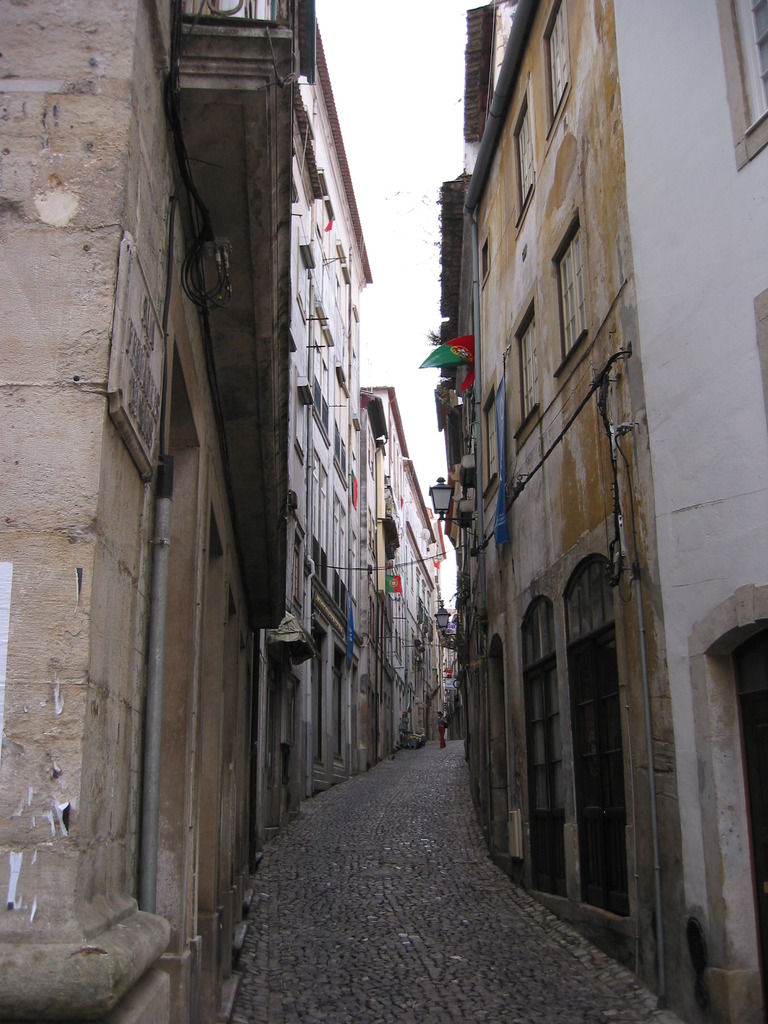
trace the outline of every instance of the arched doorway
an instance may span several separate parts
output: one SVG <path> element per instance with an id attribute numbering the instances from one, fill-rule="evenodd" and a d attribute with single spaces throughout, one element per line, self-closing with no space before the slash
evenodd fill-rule
<path id="1" fill-rule="evenodd" d="M 499 635 L 495 634 L 490 643 L 488 665 L 488 710 L 490 814 L 490 844 L 492 853 L 508 854 L 508 826 L 507 745 L 503 659 L 503 646 Z"/>
<path id="2" fill-rule="evenodd" d="M 768 1001 L 768 757 L 768 641 L 768 630 L 763 630 L 734 651 L 734 660 L 741 716 L 745 777 L 751 833 L 757 917 L 764 999 L 764 1006 Z"/>
<path id="3" fill-rule="evenodd" d="M 568 637 L 568 658 L 571 692 L 582 895 L 586 902 L 622 915 L 629 913 L 626 849 L 626 812 L 624 778 L 624 763 L 618 669 L 612 592 L 608 584 L 604 559 L 593 558 L 578 567 L 566 591 L 566 613 Z"/>
<path id="4" fill-rule="evenodd" d="M 566 895 L 564 835 L 565 789 L 563 766 L 563 747 L 554 635 L 554 611 L 551 601 L 540 597 L 530 606 L 523 623 L 523 655 L 526 722 L 532 869 L 532 886 L 542 891 Z"/>

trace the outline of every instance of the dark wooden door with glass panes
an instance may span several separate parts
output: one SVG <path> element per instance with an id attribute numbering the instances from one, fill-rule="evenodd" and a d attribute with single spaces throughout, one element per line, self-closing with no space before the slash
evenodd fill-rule
<path id="1" fill-rule="evenodd" d="M 566 594 L 569 646 L 569 671 L 571 686 L 575 773 L 582 887 L 582 897 L 586 902 L 622 915 L 629 913 L 626 849 L 626 813 L 620 695 L 613 609 L 613 593 L 608 584 L 604 561 L 595 558 L 578 570 Z"/>
<path id="2" fill-rule="evenodd" d="M 557 700 L 557 680 L 555 666 L 551 666 L 525 674 L 529 702 L 529 762 L 533 883 L 536 889 L 566 896 L 564 842 L 564 796 L 559 706 Z"/>
<path id="3" fill-rule="evenodd" d="M 566 895 L 564 839 L 564 786 L 561 722 L 554 641 L 553 608 L 549 601 L 541 599 L 532 606 L 523 623 L 524 676 L 526 704 L 532 870 L 532 884 L 537 890 Z"/>
<path id="4" fill-rule="evenodd" d="M 768 632 L 763 632 L 736 650 L 735 659 L 740 700 L 744 756 L 752 840 L 752 851 L 763 982 L 766 1006 L 768 1003 Z"/>
<path id="5" fill-rule="evenodd" d="M 619 692 L 615 637 L 612 630 L 577 646 L 571 651 L 571 660 L 574 698 L 575 754 L 580 825 L 580 837 L 583 891 L 586 902 L 622 914 L 629 914 L 625 837 L 626 817 Z"/>

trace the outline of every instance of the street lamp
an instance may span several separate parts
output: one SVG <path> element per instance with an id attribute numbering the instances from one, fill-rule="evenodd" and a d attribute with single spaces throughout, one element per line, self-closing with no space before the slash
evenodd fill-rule
<path id="1" fill-rule="evenodd" d="M 441 600 L 440 605 L 435 614 L 435 618 L 438 628 L 442 631 L 446 630 L 450 617 L 450 612 L 443 606 L 443 602 Z"/>
<path id="2" fill-rule="evenodd" d="M 445 522 L 446 516 L 449 509 L 453 493 L 453 486 L 446 483 L 444 477 L 439 477 L 436 483 L 429 488 L 429 492 L 435 514 L 441 522 Z"/>

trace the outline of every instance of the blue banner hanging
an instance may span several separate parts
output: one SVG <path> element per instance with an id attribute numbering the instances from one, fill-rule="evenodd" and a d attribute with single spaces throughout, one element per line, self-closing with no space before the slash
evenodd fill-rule
<path id="1" fill-rule="evenodd" d="M 346 600 L 346 615 L 347 619 L 346 638 L 347 643 L 346 656 L 347 667 L 351 665 L 353 659 L 354 637 L 353 603 L 349 591 L 347 591 Z"/>

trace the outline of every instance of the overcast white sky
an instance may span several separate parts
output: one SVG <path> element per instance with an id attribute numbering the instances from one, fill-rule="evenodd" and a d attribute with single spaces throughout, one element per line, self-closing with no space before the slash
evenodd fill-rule
<path id="1" fill-rule="evenodd" d="M 481 4 L 460 0 L 415 0 L 393 7 L 353 0 L 317 0 L 317 15 L 374 282 L 366 288 L 361 301 L 361 382 L 363 386 L 395 386 L 408 445 L 429 508 L 428 488 L 445 470 L 444 442 L 437 430 L 434 391 L 440 371 L 417 368 L 431 351 L 427 334 L 440 328 L 439 193 L 442 182 L 455 178 L 463 171 L 463 105 L 466 10 Z M 443 593 L 447 604 L 452 602 L 455 581 L 443 576 Z"/>

